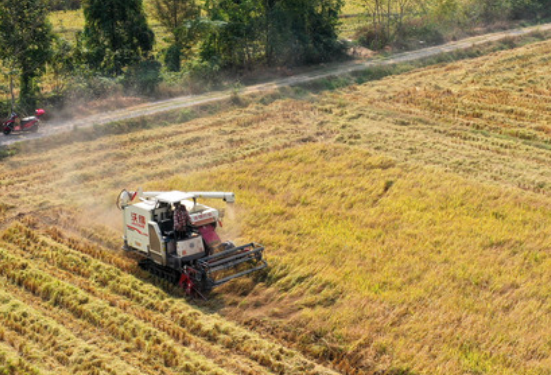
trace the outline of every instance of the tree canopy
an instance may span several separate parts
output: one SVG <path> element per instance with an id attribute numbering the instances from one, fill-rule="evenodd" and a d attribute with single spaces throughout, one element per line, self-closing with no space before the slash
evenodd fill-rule
<path id="1" fill-rule="evenodd" d="M 337 28 L 339 24 L 339 15 L 343 4 L 343 0 L 270 0 L 265 2 L 268 36 L 266 45 L 268 62 L 273 63 L 283 63 L 304 64 L 321 62 L 329 60 L 339 53 L 341 46 L 338 41 Z"/>
<path id="2" fill-rule="evenodd" d="M 51 56 L 52 51 L 51 47 L 53 38 L 52 27 L 47 19 L 47 8 L 43 0 L 1 0 L 0 5 L 0 58 L 11 71 L 7 73 L 11 79 L 17 70 L 20 78 L 20 97 L 22 101 L 33 101 L 37 89 L 35 79 L 44 72 L 45 66 Z M 13 96 L 13 84 L 12 86 L 12 98 Z"/>
<path id="3" fill-rule="evenodd" d="M 188 55 L 196 41 L 197 37 L 197 32 L 196 21 L 200 16 L 200 9 L 197 5 L 194 0 L 152 0 L 153 15 L 171 35 L 171 44 L 165 52 L 165 63 L 169 71 L 179 71 L 181 63 L 182 54 Z"/>
<path id="4" fill-rule="evenodd" d="M 205 4 L 207 13 L 212 20 L 223 22 L 224 26 L 213 31 L 203 43 L 201 53 L 204 59 L 218 59 L 222 66 L 241 67 L 246 68 L 259 61 L 274 65 L 290 65 L 327 61 L 339 53 L 342 49 L 337 37 L 338 16 L 342 5 L 342 0 L 207 0 Z"/>
<path id="5" fill-rule="evenodd" d="M 84 37 L 85 45 L 88 49 L 88 61 L 92 67 L 105 73 L 116 75 L 120 75 L 125 67 L 138 62 L 149 55 L 153 47 L 154 41 L 154 33 L 148 26 L 143 8 L 142 0 L 84 0 L 83 7 L 85 20 Z"/>

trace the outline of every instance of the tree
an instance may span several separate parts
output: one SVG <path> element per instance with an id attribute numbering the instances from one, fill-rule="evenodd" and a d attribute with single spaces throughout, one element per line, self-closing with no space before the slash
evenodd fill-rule
<path id="1" fill-rule="evenodd" d="M 171 44 L 165 53 L 165 63 L 170 71 L 179 71 L 182 57 L 182 53 L 187 56 L 195 43 L 198 35 L 197 24 L 195 21 L 200 17 L 200 9 L 196 4 L 194 0 L 153 0 L 152 7 L 154 16 L 171 35 L 172 39 Z"/>
<path id="2" fill-rule="evenodd" d="M 339 15 L 343 4 L 343 0 L 264 0 L 267 26 L 266 56 L 269 64 L 304 64 L 317 63 L 330 60 L 342 51 L 342 46 L 338 41 L 337 28 L 339 24 Z"/>
<path id="3" fill-rule="evenodd" d="M 265 62 L 271 65 L 289 65 L 314 63 L 331 60 L 343 50 L 338 40 L 337 29 L 342 0 L 211 0 L 206 2 L 207 13 L 212 20 L 224 22 L 224 26 L 211 33 L 202 46 L 201 54 L 206 60 L 217 58 L 223 67 L 249 68 L 253 63 Z"/>
<path id="4" fill-rule="evenodd" d="M 51 76 L 52 80 L 52 84 L 51 89 L 52 93 L 58 96 L 61 96 L 66 87 L 71 75 L 73 75 L 75 70 L 75 59 L 74 55 L 76 50 L 71 45 L 68 41 L 56 34 L 52 48 L 53 52 L 48 65 L 48 72 Z"/>
<path id="5" fill-rule="evenodd" d="M 12 111 L 15 101 L 13 77 L 19 73 L 20 83 L 20 100 L 29 106 L 33 106 L 37 89 L 35 79 L 43 73 L 52 52 L 51 47 L 53 36 L 52 28 L 47 19 L 47 9 L 45 3 L 41 0 L 3 0 L 0 4 L 0 58 L 9 71 L 11 98 L 12 96 Z"/>
<path id="6" fill-rule="evenodd" d="M 148 26 L 143 8 L 142 0 L 84 0 L 83 7 L 85 20 L 84 37 L 85 45 L 88 50 L 87 58 L 90 65 L 95 69 L 107 74 L 118 75 L 122 74 L 125 67 L 138 63 L 149 56 L 154 44 L 154 33 Z"/>
<path id="7" fill-rule="evenodd" d="M 525 18 L 534 19 L 543 19 L 551 16 L 551 0 L 510 0 L 511 6 L 511 17 L 514 19 L 521 19 Z"/>
<path id="8" fill-rule="evenodd" d="M 405 17 L 409 14 L 414 12 L 415 9 L 420 6 L 420 1 L 416 0 L 364 0 L 363 3 L 367 13 L 371 16 L 373 35 L 370 42 L 371 46 L 376 49 L 385 47 L 387 44 L 395 39 L 396 35 L 403 31 Z M 455 0 L 440 0 L 435 2 L 435 7 L 449 7 L 451 3 L 456 4 Z"/>
<path id="9" fill-rule="evenodd" d="M 203 44 L 201 54 L 205 60 L 217 59 L 222 67 L 242 68 L 249 69 L 254 62 L 261 59 L 263 54 L 263 37 L 265 30 L 264 8 L 261 0 L 217 0 L 211 1 L 207 0 L 204 5 L 208 15 L 212 21 L 218 23 L 220 27 L 213 28 Z"/>

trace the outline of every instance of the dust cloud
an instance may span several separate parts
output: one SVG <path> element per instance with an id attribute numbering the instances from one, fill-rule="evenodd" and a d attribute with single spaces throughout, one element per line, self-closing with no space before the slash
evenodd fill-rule
<path id="1" fill-rule="evenodd" d="M 223 223 L 222 227 L 218 227 L 218 231 L 222 241 L 230 241 L 235 242 L 236 245 L 239 245 L 240 239 L 242 234 L 241 225 L 241 210 L 236 203 L 228 203 L 225 208 L 225 214 L 221 221 Z"/>
<path id="2" fill-rule="evenodd" d="M 122 212 L 117 208 L 113 205 L 114 206 L 110 208 L 98 209 L 93 213 L 93 219 L 96 224 L 100 224 L 121 232 L 122 236 L 123 227 L 123 223 Z"/>

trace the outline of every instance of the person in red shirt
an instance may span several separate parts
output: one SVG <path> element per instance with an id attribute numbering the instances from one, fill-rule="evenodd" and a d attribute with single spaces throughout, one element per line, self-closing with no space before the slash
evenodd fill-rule
<path id="1" fill-rule="evenodd" d="M 183 239 L 187 237 L 188 233 L 191 228 L 191 219 L 189 214 L 185 206 L 178 202 L 175 204 L 174 215 L 174 231 L 176 240 Z"/>

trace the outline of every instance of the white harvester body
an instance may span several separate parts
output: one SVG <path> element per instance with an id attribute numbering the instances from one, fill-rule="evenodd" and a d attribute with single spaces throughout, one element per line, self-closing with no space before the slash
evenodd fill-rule
<path id="1" fill-rule="evenodd" d="M 222 192 L 183 192 L 179 191 L 161 192 L 128 192 L 123 189 L 116 204 L 123 212 L 124 236 L 124 249 L 142 254 L 147 261 L 140 264 L 166 278 L 186 284 L 189 293 L 192 289 L 204 291 L 233 279 L 266 267 L 267 263 L 262 259 L 263 247 L 255 243 L 237 247 L 230 242 L 222 243 L 215 231 L 222 217 L 217 209 L 197 203 L 197 198 L 221 199 L 232 204 L 235 200 L 234 193 Z M 190 218 L 191 230 L 183 239 L 174 232 L 174 211 L 177 204 L 185 206 Z M 233 269 L 244 263 L 253 263 L 254 267 L 217 280 L 213 276 L 215 272 Z M 201 282 L 200 289 L 196 286 Z"/>

